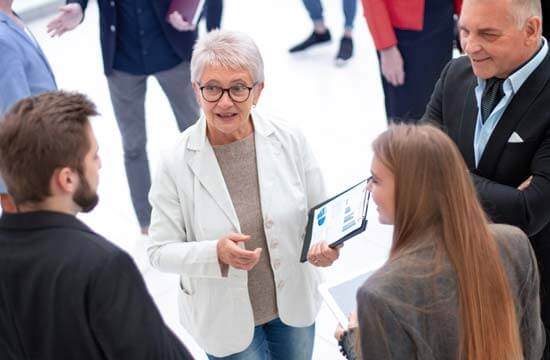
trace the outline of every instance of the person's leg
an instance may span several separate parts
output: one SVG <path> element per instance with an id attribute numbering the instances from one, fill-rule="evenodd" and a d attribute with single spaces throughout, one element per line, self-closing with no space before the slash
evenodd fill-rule
<path id="1" fill-rule="evenodd" d="M 353 55 L 353 46 L 352 35 L 354 23 L 355 18 L 357 10 L 357 0 L 342 0 L 343 9 L 345 22 L 344 27 L 344 34 L 340 42 L 340 46 L 336 58 L 336 65 L 342 65 L 346 63 Z"/>
<path id="2" fill-rule="evenodd" d="M 354 22 L 357 10 L 357 0 L 342 0 L 342 4 L 343 8 L 345 22 L 344 27 L 344 36 L 351 37 L 354 25 Z"/>
<path id="3" fill-rule="evenodd" d="M 314 29 L 313 33 L 306 39 L 300 43 L 292 47 L 289 52 L 293 53 L 305 50 L 312 46 L 328 42 L 332 39 L 329 31 L 324 22 L 323 11 L 321 0 L 303 0 L 303 3 L 312 21 L 313 21 Z"/>
<path id="4" fill-rule="evenodd" d="M 146 76 L 137 76 L 114 70 L 107 78 L 111 100 L 119 129 L 121 134 L 124 153 L 125 168 L 132 201 L 139 224 L 143 232 L 147 232 L 150 221 L 151 207 L 147 197 L 151 186 L 150 173 L 146 149 L 145 105 Z"/>
<path id="5" fill-rule="evenodd" d="M 190 79 L 190 71 L 189 62 L 183 62 L 170 69 L 154 74 L 167 97 L 174 113 L 177 123 L 179 131 L 183 131 L 190 126 L 195 123 L 199 116 L 199 107 L 192 86 Z"/>
<path id="6" fill-rule="evenodd" d="M 303 0 L 303 3 L 314 25 L 314 29 L 318 32 L 323 32 L 326 30 L 323 13 L 323 8 L 320 0 Z"/>
<path id="7" fill-rule="evenodd" d="M 246 349 L 241 352 L 224 357 L 217 357 L 207 354 L 209 360 L 271 360 L 269 356 L 267 343 L 263 326 L 256 326 L 254 330 L 254 335 L 251 343 Z"/>
<path id="8" fill-rule="evenodd" d="M 307 327 L 293 327 L 286 325 L 278 318 L 264 325 L 265 333 L 271 360 L 284 360 L 288 359 L 299 360 L 311 360 L 313 352 L 315 333 L 315 324 Z"/>
<path id="9" fill-rule="evenodd" d="M 223 0 L 207 0 L 205 5 L 206 19 L 206 23 L 207 31 L 210 31 L 214 29 L 219 29 L 221 26 L 221 21 L 223 9 Z"/>

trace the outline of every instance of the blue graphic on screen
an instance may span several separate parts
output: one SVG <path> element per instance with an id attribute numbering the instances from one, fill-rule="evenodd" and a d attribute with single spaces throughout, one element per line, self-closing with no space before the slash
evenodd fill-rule
<path id="1" fill-rule="evenodd" d="M 353 211 L 349 205 L 348 206 L 348 202 L 346 199 L 346 205 L 345 209 L 343 225 L 342 232 L 344 232 L 350 228 L 356 225 L 356 223 Z"/>
<path id="2" fill-rule="evenodd" d="M 318 226 L 322 226 L 325 222 L 326 218 L 326 209 L 324 206 L 319 212 L 317 216 L 317 220 Z"/>

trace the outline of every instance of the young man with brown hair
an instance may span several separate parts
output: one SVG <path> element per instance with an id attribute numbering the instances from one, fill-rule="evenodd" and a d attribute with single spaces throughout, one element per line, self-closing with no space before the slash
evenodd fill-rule
<path id="1" fill-rule="evenodd" d="M 138 270 L 129 255 L 93 231 L 75 217 L 76 213 L 91 211 L 97 203 L 98 171 L 101 165 L 98 153 L 98 146 L 88 118 L 97 114 L 95 107 L 84 95 L 61 92 L 52 92 L 20 100 L 6 115 L 0 126 L 0 169 L 16 208 L 17 213 L 4 213 L 0 219 L 0 358 L 5 360 L 29 358 L 39 359 L 193 359 L 187 350 L 164 324 Z"/>

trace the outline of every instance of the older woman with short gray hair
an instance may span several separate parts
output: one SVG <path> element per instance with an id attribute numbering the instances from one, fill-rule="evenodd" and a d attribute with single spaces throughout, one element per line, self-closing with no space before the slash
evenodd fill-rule
<path id="1" fill-rule="evenodd" d="M 179 305 L 181 322 L 212 359 L 311 359 L 314 339 L 314 321 L 321 303 L 316 290 L 320 277 L 318 270 L 310 263 L 301 264 L 299 260 L 309 208 L 325 199 L 325 190 L 320 169 L 303 135 L 299 130 L 262 113 L 255 108 L 264 87 L 263 61 L 256 44 L 245 34 L 222 30 L 203 35 L 196 44 L 191 64 L 192 83 L 204 113 L 197 123 L 182 133 L 176 144 L 162 157 L 150 194 L 153 209 L 150 233 L 154 244 L 148 249 L 152 265 L 162 271 L 179 274 L 180 278 Z"/>

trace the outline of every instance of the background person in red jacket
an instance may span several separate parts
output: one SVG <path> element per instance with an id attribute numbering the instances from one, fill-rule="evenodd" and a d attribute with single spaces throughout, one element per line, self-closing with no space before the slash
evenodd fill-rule
<path id="1" fill-rule="evenodd" d="M 452 56 L 454 24 L 454 15 L 460 12 L 462 0 L 362 0 L 365 17 L 379 55 L 386 110 L 388 122 L 413 121 L 421 118 L 442 69 Z"/>

